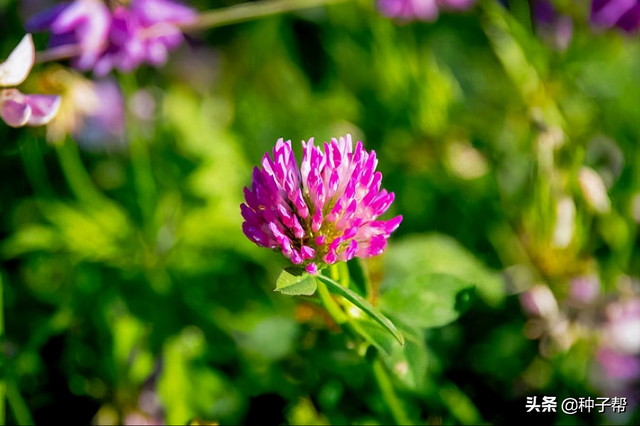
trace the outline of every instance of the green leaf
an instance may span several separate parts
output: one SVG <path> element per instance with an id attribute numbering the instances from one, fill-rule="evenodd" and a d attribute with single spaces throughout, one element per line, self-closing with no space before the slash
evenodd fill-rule
<path id="1" fill-rule="evenodd" d="M 317 288 L 317 283 L 314 277 L 300 269 L 292 268 L 285 268 L 277 279 L 275 290 L 287 295 L 295 296 L 296 295 L 305 295 L 309 296 L 314 294 Z"/>
<path id="2" fill-rule="evenodd" d="M 467 281 L 462 280 L 452 275 L 423 273 L 411 276 L 400 282 L 396 283 L 393 287 L 382 294 L 380 298 L 380 309 L 410 326 L 425 328 L 439 327 L 447 324 L 457 319 L 469 306 L 474 289 L 474 285 Z"/>
<path id="3" fill-rule="evenodd" d="M 429 273 L 437 273 L 451 275 L 461 280 L 475 284 L 479 297 L 491 307 L 499 307 L 505 299 L 504 281 L 500 273 L 488 268 L 456 240 L 449 236 L 437 234 L 408 237 L 390 246 L 385 253 L 386 275 L 382 290 L 402 285 L 408 277 L 416 274 L 416 270 Z"/>
<path id="4" fill-rule="evenodd" d="M 375 347 L 381 352 L 389 356 L 398 350 L 402 350 L 403 347 L 398 342 L 387 330 L 369 317 L 367 316 L 363 316 L 360 318 L 351 318 L 350 323 L 353 327 L 364 339 Z"/>
<path id="5" fill-rule="evenodd" d="M 403 324 L 397 324 L 405 337 L 406 341 L 404 347 L 395 345 L 391 354 L 386 357 L 381 358 L 402 386 L 412 391 L 420 392 L 425 390 L 427 380 L 428 358 L 428 352 L 424 338 L 425 330 L 417 329 L 413 329 Z"/>
<path id="6" fill-rule="evenodd" d="M 317 278 L 323 281 L 327 286 L 330 291 L 343 297 L 348 300 L 364 312 L 393 335 L 401 345 L 404 345 L 404 337 L 397 329 L 393 323 L 376 308 L 356 293 L 342 286 L 326 276 L 318 275 Z"/>

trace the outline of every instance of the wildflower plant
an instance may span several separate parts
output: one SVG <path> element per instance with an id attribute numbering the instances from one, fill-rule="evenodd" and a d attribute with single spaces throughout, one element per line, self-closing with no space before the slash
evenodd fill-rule
<path id="1" fill-rule="evenodd" d="M 339 262 L 346 262 L 356 257 L 367 258 L 383 254 L 388 239 L 401 223 L 402 215 L 386 221 L 377 219 L 390 208 L 395 195 L 381 188 L 382 174 L 375 170 L 378 162 L 375 151 L 367 152 L 360 140 L 354 147 L 351 134 L 323 143 L 323 149 L 316 146 L 313 139 L 303 143 L 303 159 L 298 167 L 290 142 L 279 139 L 273 151 L 273 159 L 267 152 L 262 159 L 262 168 L 254 168 L 251 189 L 245 188 L 245 202 L 240 207 L 244 219 L 243 231 L 248 238 L 259 246 L 273 249 L 281 253 L 296 266 L 284 270 L 277 281 L 276 290 L 289 295 L 314 295 L 320 281 L 320 294 L 327 308 L 337 322 L 344 322 L 344 314 L 328 295 L 324 286 L 360 308 L 395 336 L 400 343 L 405 343 L 402 335 L 391 322 L 367 301 L 348 288 L 349 276 L 340 277 Z M 333 278 L 340 280 L 345 286 L 319 272 L 327 266 L 332 268 Z M 348 270 L 342 268 L 342 275 Z"/>
<path id="2" fill-rule="evenodd" d="M 507 390 L 513 382 L 530 394 L 582 388 L 574 397 L 629 391 L 630 403 L 640 376 L 638 245 L 640 210 L 637 145 L 637 59 L 638 1 L 595 1 L 574 7 L 561 1 L 379 0 L 341 5 L 209 35 L 162 73 L 139 66 L 162 67 L 192 32 L 351 0 L 243 0 L 207 11 L 174 0 L 68 0 L 48 10 L 36 11 L 26 30 L 48 32 L 48 49 L 37 53 L 28 34 L 0 66 L 0 117 L 11 127 L 46 125 L 47 145 L 33 137 L 44 133 L 0 128 L 5 191 L 0 209 L 0 425 L 5 424 L 5 399 L 15 424 L 34 424 L 64 404 L 91 400 L 86 409 L 65 412 L 76 422 L 198 424 L 281 423 L 283 413 L 290 424 L 481 424 L 495 417 L 511 423 L 524 413 Z M 350 127 L 375 136 L 383 158 L 348 135 L 320 143 L 311 139 L 298 146 L 280 138 L 250 174 L 251 140 L 275 130 Z M 34 85 L 44 95 L 26 95 L 17 90 L 36 62 L 67 61 L 42 71 Z M 591 357 L 604 380 L 587 378 L 586 365 Z M 285 262 L 264 292 L 265 272 Z M 52 380 L 51 365 L 63 365 L 64 380 Z M 2 19 L 17 10 L 10 1 L 0 7 Z M 377 169 L 379 159 L 394 177 L 392 182 Z M 518 293 L 527 320 L 512 303 Z M 474 303 L 472 315 L 452 325 Z M 514 407 L 496 416 L 496 404 Z M 252 256 L 267 247 L 273 256 Z M 508 385 L 504 394 L 494 392 L 499 383 Z M 20 13 L 43 3 L 27 2 Z"/>

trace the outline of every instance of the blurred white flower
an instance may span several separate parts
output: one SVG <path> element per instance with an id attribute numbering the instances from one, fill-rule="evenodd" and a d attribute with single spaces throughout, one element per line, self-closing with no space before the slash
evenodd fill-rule
<path id="1" fill-rule="evenodd" d="M 553 236 L 553 247 L 558 248 L 566 248 L 572 241 L 574 234 L 576 209 L 573 199 L 567 195 L 559 201 L 556 207 L 556 223 Z"/>
<path id="2" fill-rule="evenodd" d="M 587 204 L 596 212 L 600 214 L 604 214 L 609 212 L 611 208 L 611 204 L 608 196 L 606 187 L 600 175 L 592 169 L 588 167 L 582 167 L 579 171 L 578 180 L 583 196 Z"/>
<path id="3" fill-rule="evenodd" d="M 489 170 L 487 161 L 482 154 L 467 142 L 453 142 L 447 146 L 446 153 L 446 163 L 452 173 L 465 180 L 469 180 L 478 178 L 486 174 Z"/>
<path id="4" fill-rule="evenodd" d="M 558 305 L 555 297 L 547 285 L 538 284 L 533 286 L 520 295 L 521 304 L 526 313 L 532 316 L 536 316 L 548 318 L 554 318 L 558 313 Z"/>

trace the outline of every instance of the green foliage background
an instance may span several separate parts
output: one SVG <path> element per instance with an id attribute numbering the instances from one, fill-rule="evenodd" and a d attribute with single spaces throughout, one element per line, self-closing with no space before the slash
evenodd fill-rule
<path id="1" fill-rule="evenodd" d="M 280 137 L 291 140 L 299 156 L 301 140 L 323 141 L 348 133 L 379 155 L 384 187 L 397 195 L 388 217 L 401 213 L 405 217 L 384 255 L 363 264 L 371 276 L 372 300 L 409 330 L 406 348 L 392 347 L 386 362 L 402 406 L 412 420 L 432 424 L 510 424 L 521 420 L 559 424 L 638 423 L 638 409 L 622 417 L 525 413 L 526 396 L 584 397 L 601 395 L 592 378 L 595 337 L 580 337 L 570 348 L 541 355 L 538 342 L 524 337 L 525 321 L 517 296 L 523 282 L 509 273 L 516 264 L 529 272 L 524 284 L 547 283 L 562 301 L 572 277 L 596 271 L 607 294 L 615 294 L 621 276 L 640 277 L 639 225 L 633 218 L 633 197 L 640 193 L 640 41 L 614 32 L 594 32 L 584 20 L 575 19 L 573 39 L 566 52 L 555 50 L 537 36 L 525 1 L 513 0 L 510 10 L 488 0 L 462 15 L 443 14 L 435 23 L 399 24 L 379 15 L 370 1 L 354 1 L 197 33 L 161 70 L 143 67 L 131 75 L 116 75 L 128 100 L 141 89 L 156 102 L 152 119 L 140 119 L 127 102 L 127 147 L 80 151 L 70 139 L 58 146 L 45 143 L 45 129 L 0 129 L 0 249 L 5 328 L 2 373 L 8 399 L 7 422 L 128 423 L 159 403 L 168 424 L 185 424 L 193 419 L 231 424 L 389 424 L 393 419 L 368 363 L 322 312 L 302 300 L 273 292 L 276 278 L 286 263 L 281 255 L 256 247 L 242 235 L 239 205 L 253 168 Z M 599 215 L 589 207 L 578 182 L 578 171 L 584 164 L 610 176 L 611 212 Z M 559 250 L 551 245 L 558 200 L 569 195 L 576 204 L 575 234 L 570 246 Z M 24 35 L 16 1 L 0 1 L 0 57 L 4 58 Z M 476 285 L 459 320 L 461 300 L 451 297 L 465 282 Z M 606 156 L 593 154 L 593 140 L 608 139 Z M 222 2 L 200 0 L 194 4 L 201 10 L 222 6 Z M 561 133 L 559 145 L 550 149 L 545 141 Z M 35 42 L 44 49 L 44 35 Z"/>

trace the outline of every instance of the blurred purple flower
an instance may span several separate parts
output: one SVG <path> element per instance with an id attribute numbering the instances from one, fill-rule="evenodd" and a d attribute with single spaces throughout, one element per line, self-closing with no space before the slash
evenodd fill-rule
<path id="1" fill-rule="evenodd" d="M 619 353 L 607 347 L 602 347 L 595 356 L 607 375 L 612 378 L 621 380 L 630 381 L 640 378 L 640 358 L 636 356 Z"/>
<path id="2" fill-rule="evenodd" d="M 597 352 L 596 358 L 600 367 L 600 371 L 604 372 L 604 376 L 597 374 L 595 378 L 595 385 L 608 395 L 622 395 L 629 398 L 629 404 L 636 404 L 640 395 L 634 390 L 640 377 L 640 298 L 634 297 L 630 299 L 610 303 L 606 308 L 607 321 L 602 332 L 602 339 L 600 347 Z"/>
<path id="3" fill-rule="evenodd" d="M 44 72 L 40 77 L 39 84 L 48 92 L 59 93 L 63 95 L 59 111 L 55 118 L 47 126 L 47 140 L 52 144 L 60 143 L 69 135 L 84 148 L 91 150 L 101 150 L 115 148 L 124 144 L 125 138 L 125 121 L 124 100 L 119 86 L 114 79 L 106 79 L 94 81 L 88 79 L 76 72 L 59 66 L 55 66 Z"/>
<path id="4" fill-rule="evenodd" d="M 109 46 L 95 66 L 94 71 L 97 75 L 106 75 L 111 69 L 116 68 L 125 72 L 131 71 L 143 63 L 147 62 L 153 66 L 160 66 L 166 63 L 168 55 L 168 51 L 176 48 L 183 42 L 183 36 L 179 26 L 193 22 L 197 16 L 196 12 L 191 8 L 166 0 L 133 0 L 129 7 L 117 6 L 113 12 L 113 19 L 109 35 Z"/>
<path id="5" fill-rule="evenodd" d="M 594 275 L 592 276 L 583 276 L 572 279 L 569 285 L 569 301 L 579 305 L 585 305 L 594 301 L 600 293 L 600 279 Z"/>
<path id="6" fill-rule="evenodd" d="M 569 45 L 573 36 L 573 22 L 570 16 L 560 14 L 555 8 L 551 2 L 547 0 L 531 0 L 530 3 L 532 11 L 532 15 L 536 24 L 536 29 L 538 34 L 542 39 L 547 41 L 550 45 L 563 52 Z"/>
<path id="7" fill-rule="evenodd" d="M 640 27 L 640 0 L 593 0 L 591 7 L 591 21 L 595 26 L 609 28 L 616 26 L 628 32 L 636 32 Z"/>
<path id="8" fill-rule="evenodd" d="M 303 265 L 309 273 L 316 274 L 319 266 L 349 260 L 355 256 L 366 258 L 381 254 L 386 247 L 388 237 L 401 223 L 402 215 L 387 221 L 377 221 L 378 217 L 387 211 L 394 199 L 394 194 L 380 188 L 382 176 L 380 172 L 375 172 L 377 161 L 375 152 L 367 153 L 360 141 L 353 149 L 352 138 L 348 136 L 324 144 L 324 152 L 315 146 L 312 139 L 303 144 L 303 159 L 299 169 L 289 141 L 278 140 L 273 153 L 273 161 L 267 152 L 262 159 L 262 169 L 254 168 L 252 189 L 245 188 L 245 203 L 240 206 L 244 221 L 242 229 L 248 238 L 258 245 L 280 251 L 296 265 Z"/>
<path id="9" fill-rule="evenodd" d="M 381 13 L 388 17 L 406 21 L 410 20 L 435 21 L 438 17 L 440 9 L 445 10 L 468 10 L 475 4 L 477 0 L 378 0 L 378 8 Z"/>
<path id="10" fill-rule="evenodd" d="M 111 12 L 102 0 L 77 0 L 72 3 L 62 3 L 40 13 L 29 20 L 27 27 L 29 31 L 37 31 L 50 30 L 52 34 L 49 43 L 52 48 L 68 45 L 78 47 L 77 56 L 73 58 L 73 65 L 80 70 L 85 71 L 92 68 L 107 46 L 109 30 L 111 23 Z"/>
<path id="11" fill-rule="evenodd" d="M 0 93 L 0 115 L 7 125 L 12 127 L 33 126 L 39 126 L 48 123 L 56 114 L 59 108 L 61 100 L 60 96 L 54 95 L 25 95 L 16 89 L 2 89 Z M 0 64 L 0 87 L 9 87 L 19 85 L 26 79 L 32 68 L 35 60 L 35 50 L 31 35 L 27 34 L 9 56 L 7 60 Z"/>
<path id="12" fill-rule="evenodd" d="M 145 62 L 155 66 L 161 66 L 167 61 L 168 51 L 179 46 L 184 38 L 178 26 L 193 22 L 198 17 L 194 9 L 166 0 L 132 0 L 126 6 L 119 4 L 111 11 L 102 0 L 76 0 L 72 3 L 67 3 L 56 6 L 37 15 L 30 20 L 27 25 L 31 30 L 50 30 L 52 34 L 50 45 L 55 48 L 67 47 L 74 56 L 72 62 L 75 67 L 83 71 L 93 69 L 96 75 L 103 76 L 115 68 L 128 73 Z"/>
<path id="13" fill-rule="evenodd" d="M 114 80 L 103 80 L 94 82 L 93 87 L 94 95 L 98 102 L 92 110 L 87 112 L 82 126 L 74 135 L 80 145 L 89 150 L 100 150 L 107 148 L 124 144 L 125 140 L 125 117 L 124 98 L 119 85 Z"/>

